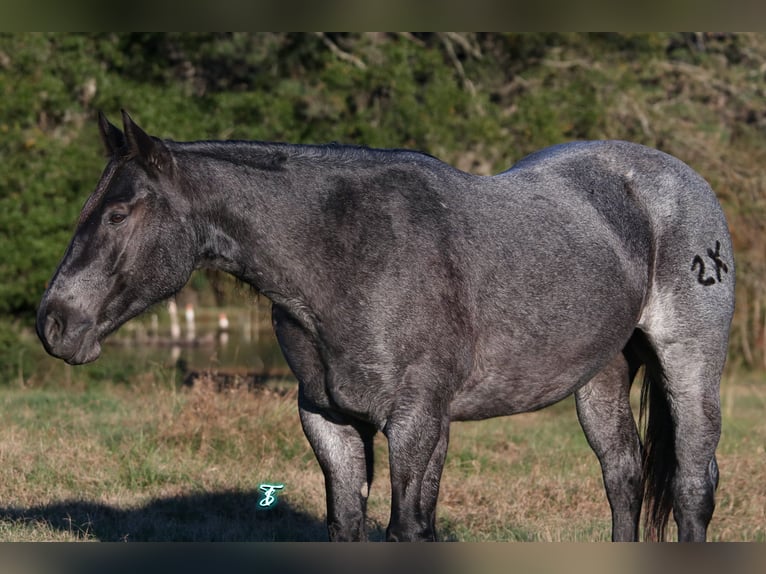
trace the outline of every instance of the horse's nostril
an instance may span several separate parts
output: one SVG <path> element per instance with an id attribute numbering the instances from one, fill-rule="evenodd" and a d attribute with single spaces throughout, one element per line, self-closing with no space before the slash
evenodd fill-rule
<path id="1" fill-rule="evenodd" d="M 60 319 L 52 312 L 46 316 L 44 327 L 44 335 L 46 340 L 51 344 L 55 343 L 61 336 L 63 332 L 63 325 Z"/>

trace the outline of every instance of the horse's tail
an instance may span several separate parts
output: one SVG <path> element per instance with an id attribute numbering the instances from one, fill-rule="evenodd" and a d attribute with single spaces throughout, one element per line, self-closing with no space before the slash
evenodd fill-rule
<path id="1" fill-rule="evenodd" d="M 666 528 L 673 505 L 672 485 L 676 468 L 676 458 L 674 424 L 664 386 L 664 376 L 662 368 L 656 356 L 652 356 L 645 362 L 645 373 L 641 393 L 639 418 L 643 426 L 644 446 L 642 465 L 642 482 L 644 494 L 645 513 L 644 520 L 644 539 L 652 541 L 664 541 Z"/>

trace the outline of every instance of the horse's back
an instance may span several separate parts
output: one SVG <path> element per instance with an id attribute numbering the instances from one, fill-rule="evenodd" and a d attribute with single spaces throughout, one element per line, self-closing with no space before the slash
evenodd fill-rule
<path id="1" fill-rule="evenodd" d="M 721 231 L 727 230 L 724 216 L 713 190 L 699 174 L 679 159 L 662 151 L 639 144 L 615 140 L 573 142 L 552 146 L 526 156 L 509 169 L 495 177 L 512 180 L 538 173 L 540 183 L 565 182 L 569 193 L 586 193 L 593 203 L 612 201 L 614 194 L 630 196 L 644 208 L 651 219 L 654 233 L 660 235 L 668 228 L 681 224 L 685 227 L 706 226 Z"/>

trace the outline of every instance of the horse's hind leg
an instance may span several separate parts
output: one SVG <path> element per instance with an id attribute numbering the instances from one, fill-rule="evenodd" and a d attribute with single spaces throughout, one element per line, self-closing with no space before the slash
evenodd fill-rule
<path id="1" fill-rule="evenodd" d="M 704 541 L 715 506 L 714 496 L 718 480 L 718 470 L 715 454 L 721 431 L 720 398 L 720 380 L 727 352 L 728 333 L 733 309 L 733 280 L 724 276 L 721 283 L 695 285 L 685 293 L 673 296 L 656 296 L 647 307 L 639 327 L 652 354 L 647 362 L 649 416 L 645 440 L 646 458 L 646 484 L 645 495 L 648 505 L 648 534 L 656 532 L 661 540 L 671 506 L 678 529 L 678 541 Z"/>
<path id="2" fill-rule="evenodd" d="M 720 380 L 726 357 L 729 331 L 734 309 L 735 274 L 732 247 L 725 219 L 712 190 L 701 178 L 688 169 L 675 167 L 638 194 L 647 193 L 645 205 L 653 224 L 653 253 L 649 284 L 638 327 L 652 353 L 647 356 L 646 373 L 642 410 L 650 406 L 645 439 L 645 495 L 649 534 L 656 531 L 660 539 L 672 507 L 680 541 L 705 541 L 715 504 L 714 497 L 718 476 L 715 452 L 721 432 L 720 401 Z"/>
<path id="3" fill-rule="evenodd" d="M 726 349 L 720 349 L 720 342 L 709 341 L 703 336 L 686 342 L 686 346 L 675 344 L 666 346 L 655 344 L 662 369 L 668 410 L 672 421 L 675 451 L 675 469 L 672 481 L 672 506 L 674 518 L 678 527 L 678 541 L 704 541 L 715 506 L 714 496 L 718 481 L 718 470 L 715 454 L 721 431 L 720 398 L 719 384 Z M 711 349 L 705 350 L 706 343 L 712 345 Z"/>
<path id="4" fill-rule="evenodd" d="M 638 366 L 637 361 L 628 359 L 629 355 L 619 354 L 613 361 L 575 394 L 578 417 L 590 445 L 596 454 L 601 465 L 604 483 L 612 514 L 612 541 L 637 541 L 638 529 L 642 499 L 641 470 L 641 447 L 629 400 L 630 388 Z"/>

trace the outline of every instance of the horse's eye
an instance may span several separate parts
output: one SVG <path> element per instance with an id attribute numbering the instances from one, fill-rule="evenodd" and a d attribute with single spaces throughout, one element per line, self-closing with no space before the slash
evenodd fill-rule
<path id="1" fill-rule="evenodd" d="M 126 219 L 126 215 L 121 213 L 112 213 L 109 217 L 109 222 L 116 225 L 121 223 Z"/>

